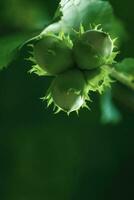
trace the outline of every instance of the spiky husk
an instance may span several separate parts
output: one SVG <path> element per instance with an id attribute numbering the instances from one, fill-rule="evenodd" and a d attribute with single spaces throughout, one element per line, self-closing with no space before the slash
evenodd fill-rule
<path id="1" fill-rule="evenodd" d="M 65 111 L 68 115 L 75 110 L 78 115 L 79 110 L 84 107 L 89 108 L 86 101 L 91 101 L 90 96 L 90 91 L 102 93 L 106 88 L 111 86 L 112 81 L 110 77 L 111 69 L 109 65 L 113 64 L 115 58 L 118 53 L 113 51 L 115 44 L 114 44 L 116 39 L 112 40 L 108 34 L 99 29 L 99 25 L 93 28 L 89 31 L 100 33 L 106 37 L 110 41 L 111 47 L 108 51 L 100 48 L 98 51 L 103 51 L 98 57 L 98 52 L 94 51 L 90 51 L 85 55 L 83 56 L 84 51 L 85 50 L 81 49 L 79 57 L 74 56 L 76 66 L 71 59 L 72 64 L 67 68 L 61 72 L 56 71 L 53 73 L 40 66 L 37 63 L 37 59 L 35 56 L 35 51 L 31 52 L 29 60 L 33 62 L 33 66 L 29 73 L 35 73 L 40 76 L 49 76 L 53 75 L 57 77 L 52 81 L 52 82 L 47 92 L 46 96 L 41 99 L 47 101 L 47 106 L 54 105 L 54 112 L 57 113 L 61 111 Z M 44 37 L 53 37 L 57 41 L 62 41 L 67 48 L 71 50 L 75 50 L 75 46 L 78 40 L 86 33 L 83 26 L 81 24 L 79 32 L 77 32 L 77 39 L 74 43 L 74 49 L 73 44 L 69 36 L 65 36 L 62 32 L 58 35 L 48 34 Z M 80 67 L 81 65 L 82 59 L 88 59 L 90 64 L 95 61 L 99 67 L 94 66 L 87 69 Z M 97 43 L 94 47 L 96 48 L 98 44 L 98 40 Z M 92 46 L 90 44 L 90 50 L 92 50 Z M 89 52 L 90 56 L 91 57 L 87 57 L 87 56 Z M 35 49 L 35 47 L 33 44 L 32 48 Z M 70 66 L 75 68 L 71 69 L 70 70 Z M 54 52 L 50 50 L 53 55 Z M 94 57 L 94 52 L 96 54 Z M 68 58 L 66 57 L 65 61 Z"/>
<path id="2" fill-rule="evenodd" d="M 105 90 L 106 88 L 111 87 L 111 84 L 113 81 L 110 76 L 111 72 L 111 68 L 110 70 L 109 66 L 105 65 L 97 69 L 93 70 L 86 70 L 84 74 L 85 74 L 85 76 L 87 83 L 88 86 L 87 87 L 88 92 L 90 93 L 90 91 L 97 92 L 99 92 L 101 95 Z"/>

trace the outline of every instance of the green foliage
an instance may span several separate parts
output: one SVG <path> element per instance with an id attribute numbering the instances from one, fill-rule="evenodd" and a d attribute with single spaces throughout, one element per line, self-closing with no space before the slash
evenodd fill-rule
<path id="1" fill-rule="evenodd" d="M 89 29 L 89 24 L 102 24 L 104 30 L 109 31 L 111 30 L 111 26 L 113 21 L 114 16 L 113 15 L 113 11 L 111 5 L 107 2 L 102 1 L 98 0 L 68 0 L 70 1 L 61 0 L 59 9 L 58 10 L 59 15 L 61 18 L 59 21 L 53 24 L 52 24 L 45 29 L 44 32 L 50 31 L 58 33 L 57 32 L 63 31 L 66 33 L 73 33 L 72 29 L 78 30 L 81 23 L 82 23 L 85 28 L 88 29 Z M 107 21 L 108 18 L 108 23 Z M 62 12 L 62 16 L 61 14 Z"/>
<path id="2" fill-rule="evenodd" d="M 1 7 L 0 17 L 4 23 L 0 25 L 4 28 L 9 27 L 10 27 L 16 30 L 20 30 L 33 31 L 42 29 L 45 26 L 49 24 L 50 20 L 50 11 L 49 14 L 44 3 L 39 3 L 36 1 L 28 0 L 30 1 L 24 0 L 5 0 L 1 2 L 0 9 Z"/>
<path id="3" fill-rule="evenodd" d="M 42 6 L 42 5 L 35 1 L 19 0 L 6 0 L 0 2 L 0 16 L 1 20 L 0 29 L 0 34 L 2 34 L 2 36 L 0 36 L 0 51 L 1 49 L 0 58 L 0 70 L 4 67 L 9 66 L 10 62 L 15 59 L 18 55 L 19 47 L 21 45 L 27 40 L 37 33 L 38 32 L 44 27 L 49 24 L 50 20 L 50 17 L 47 11 L 46 6 Z M 8 31 L 10 30 L 10 36 L 8 32 Z M 43 5 L 45 5 L 44 2 Z"/>
<path id="4" fill-rule="evenodd" d="M 115 69 L 120 73 L 125 76 L 127 76 L 128 79 L 133 82 L 134 80 L 134 58 L 127 58 L 125 59 L 119 63 L 118 62 L 115 66 Z"/>
<path id="5" fill-rule="evenodd" d="M 119 111 L 116 107 L 114 103 L 113 102 L 112 97 L 112 93 L 111 89 L 107 89 L 109 90 L 106 90 L 104 94 L 101 97 L 101 121 L 103 124 L 107 124 L 111 123 L 115 124 L 119 122 L 120 122 L 120 121 L 122 117 Z"/>
<path id="6" fill-rule="evenodd" d="M 16 58 L 17 54 L 17 47 L 19 47 L 19 45 L 27 39 L 28 39 L 28 34 L 15 34 L 8 36 L 4 36 L 0 38 L 0 51 L 1 49 L 0 58 L 0 71 L 3 68 L 8 66 L 12 60 Z"/>
<path id="7" fill-rule="evenodd" d="M 112 77 L 128 87 L 133 90 L 134 90 L 134 59 L 132 58 L 127 58 L 122 61 L 123 62 L 117 63 L 115 64 L 111 75 L 112 75 Z"/>

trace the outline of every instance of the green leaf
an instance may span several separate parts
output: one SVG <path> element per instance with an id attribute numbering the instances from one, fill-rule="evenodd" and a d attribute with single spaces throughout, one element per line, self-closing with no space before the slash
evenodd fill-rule
<path id="1" fill-rule="evenodd" d="M 42 33 L 43 35 L 47 32 L 52 32 L 59 33 L 60 31 L 64 31 L 64 33 L 74 33 L 73 29 L 78 30 L 79 30 L 80 24 L 84 25 L 85 30 L 90 29 L 90 24 L 97 24 L 95 25 L 101 24 L 104 30 L 115 35 L 117 34 L 119 36 L 121 30 L 121 35 L 123 30 L 122 25 L 118 23 L 120 27 L 117 32 L 115 28 L 113 31 L 113 26 L 115 25 L 116 27 L 117 23 L 117 21 L 114 16 L 112 7 L 109 3 L 109 2 L 98 0 L 61 0 L 58 10 L 58 16 L 62 18 L 57 22 L 52 24 L 45 29 Z"/>
<path id="2" fill-rule="evenodd" d="M 114 69 L 111 75 L 112 75 L 113 79 L 114 78 L 123 84 L 127 86 L 133 90 L 134 90 L 134 58 L 127 58 L 122 61 L 122 62 L 115 64 Z"/>
<path id="3" fill-rule="evenodd" d="M 25 41 L 28 37 L 28 34 L 16 34 L 12 35 L 3 37 L 0 38 L 0 49 L 1 53 L 0 54 L 0 70 L 3 69 L 3 68 L 8 66 L 13 59 L 15 59 L 15 57 L 18 51 L 17 50 L 17 49 L 21 43 Z"/>
<path id="4" fill-rule="evenodd" d="M 122 61 L 123 62 L 118 63 L 115 65 L 115 69 L 121 73 L 123 73 L 125 75 L 130 77 L 130 79 L 134 80 L 134 58 L 127 58 Z"/>
<path id="5" fill-rule="evenodd" d="M 60 20 L 62 16 L 62 13 L 60 3 L 55 13 L 53 20 L 53 22 L 56 22 Z"/>
<path id="6" fill-rule="evenodd" d="M 107 89 L 109 90 L 106 90 L 104 94 L 101 97 L 100 95 L 101 101 L 101 122 L 104 124 L 111 124 L 109 123 L 115 124 L 119 123 L 122 118 L 122 117 L 119 111 L 116 107 L 114 103 L 113 102 L 112 97 L 112 93 L 111 89 Z"/>
<path id="7" fill-rule="evenodd" d="M 11 27 L 11 30 L 23 30 L 27 32 L 29 31 L 31 32 L 36 30 L 40 30 L 45 26 L 49 24 L 51 19 L 50 18 L 50 13 L 45 2 L 31 1 L 23 0 L 4 0 L 6 1 L 2 1 L 2 4 L 0 5 L 0 9 L 1 28 L 2 33 L 3 31 L 4 33 L 5 29 L 10 30 Z M 9 5 L 10 3 L 10 7 Z"/>

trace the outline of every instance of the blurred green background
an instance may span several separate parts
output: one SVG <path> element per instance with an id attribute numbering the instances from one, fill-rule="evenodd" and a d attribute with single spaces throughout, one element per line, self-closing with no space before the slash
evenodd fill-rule
<path id="1" fill-rule="evenodd" d="M 100 123 L 100 101 L 97 95 L 92 95 L 91 111 L 83 110 L 80 111 L 79 117 L 74 113 L 68 117 L 63 112 L 57 115 L 53 115 L 52 108 L 46 109 L 46 104 L 44 105 L 40 99 L 45 93 L 50 83 L 50 78 L 39 77 L 35 75 L 30 75 L 26 72 L 30 69 L 23 60 L 20 64 L 19 60 L 10 65 L 8 68 L 0 72 L 0 169 L 0 200 L 7 200 L 89 200 L 128 200 L 134 198 L 134 94 L 123 86 L 116 83 L 113 84 L 118 86 L 113 91 L 115 94 L 114 103 L 122 114 L 122 120 L 119 124 L 115 125 L 110 124 L 104 125 Z M 49 0 L 28 1 L 24 0 L 5 0 L 0 2 L 0 44 L 4 39 L 10 47 L 10 42 L 15 42 L 23 37 L 30 38 L 32 33 L 34 35 L 50 23 L 59 1 Z M 133 24 L 134 18 L 134 5 L 132 0 L 125 1 L 119 0 L 111 0 L 115 13 L 123 22 L 128 34 L 127 40 L 123 42 L 121 47 L 122 57 L 129 56 L 134 57 L 134 28 Z"/>

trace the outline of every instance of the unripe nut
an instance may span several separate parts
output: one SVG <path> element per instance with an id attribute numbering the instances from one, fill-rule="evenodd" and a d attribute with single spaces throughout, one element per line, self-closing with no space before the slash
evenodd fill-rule
<path id="1" fill-rule="evenodd" d="M 51 97 L 52 97 L 55 104 L 60 108 L 65 111 L 69 113 L 73 111 L 77 111 L 84 103 L 85 102 L 84 95 L 84 89 L 86 86 L 86 82 L 84 78 L 84 76 L 81 71 L 77 70 L 78 69 L 74 69 L 66 72 L 57 76 L 53 82 L 51 86 Z"/>
<path id="2" fill-rule="evenodd" d="M 106 63 L 108 59 L 111 55 L 113 50 L 113 42 L 108 34 L 104 32 L 96 30 L 89 30 L 84 33 L 75 41 L 73 49 L 75 59 L 79 68 L 88 70 L 96 68 L 101 66 L 108 63 Z"/>
<path id="3" fill-rule="evenodd" d="M 65 41 L 56 36 L 50 35 L 46 35 L 44 38 L 38 41 L 34 48 L 34 56 L 37 64 L 49 74 L 52 75 L 56 75 L 67 70 L 67 69 L 72 68 L 73 65 L 72 52 L 71 48 L 69 47 Z"/>

